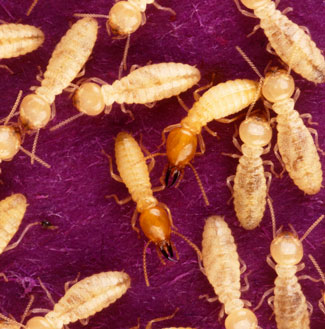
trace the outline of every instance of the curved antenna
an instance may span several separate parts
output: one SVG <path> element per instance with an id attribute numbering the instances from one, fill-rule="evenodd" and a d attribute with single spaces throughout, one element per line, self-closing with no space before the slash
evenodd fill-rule
<path id="1" fill-rule="evenodd" d="M 85 17 L 100 18 L 104 18 L 108 19 L 108 15 L 98 14 L 86 14 L 76 13 L 74 14 L 73 15 L 73 16 L 78 17 Z"/>
<path id="2" fill-rule="evenodd" d="M 30 157 L 34 157 L 34 160 L 38 162 L 45 167 L 49 169 L 50 167 L 51 169 L 51 165 L 50 165 L 38 157 L 39 156 L 34 155 L 30 152 L 21 146 L 18 148 L 24 153 Z"/>
<path id="3" fill-rule="evenodd" d="M 324 217 L 324 215 L 323 215 L 319 217 L 307 230 L 303 236 L 300 240 L 301 243 L 312 231 L 322 220 Z"/>
<path id="4" fill-rule="evenodd" d="M 201 181 L 197 172 L 193 165 L 190 163 L 187 164 L 191 167 L 191 168 L 193 171 L 197 181 L 203 197 L 205 202 L 207 206 L 210 205 L 210 204 L 204 189 L 203 186 L 202 181 Z"/>
<path id="5" fill-rule="evenodd" d="M 253 70 L 259 77 L 262 80 L 264 80 L 264 78 L 261 74 L 257 68 L 250 59 L 245 53 L 239 46 L 236 46 L 236 49 L 241 55 L 244 59 L 249 65 Z"/>
<path id="6" fill-rule="evenodd" d="M 34 0 L 29 8 L 26 13 L 26 16 L 29 16 L 34 8 L 38 2 L 40 0 Z"/>
<path id="7" fill-rule="evenodd" d="M 125 71 L 127 69 L 127 65 L 126 61 L 128 53 L 128 52 L 130 45 L 130 34 L 128 34 L 127 37 L 125 48 L 123 53 L 123 57 L 119 67 L 118 76 L 119 81 L 122 77 L 123 70 Z"/>
<path id="8" fill-rule="evenodd" d="M 17 321 L 10 318 L 0 313 L 0 318 L 6 321 L 7 322 L 11 323 L 15 325 L 19 326 L 19 328 L 23 327 L 25 329 L 29 329 L 29 328 L 22 324 L 18 322 Z"/>
<path id="9" fill-rule="evenodd" d="M 276 220 L 274 212 L 273 206 L 270 199 L 268 197 L 267 200 L 271 216 L 272 221 L 272 225 L 273 239 L 275 238 L 276 234 Z"/>
<path id="10" fill-rule="evenodd" d="M 310 253 L 308 256 L 309 258 L 312 262 L 314 266 L 318 272 L 325 286 L 325 275 L 323 271 L 321 269 L 319 265 L 315 259 Z"/>
<path id="11" fill-rule="evenodd" d="M 152 324 L 158 322 L 166 320 L 172 319 L 179 310 L 179 308 L 176 308 L 173 314 L 168 316 L 157 318 L 150 321 L 148 323 L 146 326 L 146 329 L 150 329 L 152 328 Z"/>
<path id="12" fill-rule="evenodd" d="M 71 122 L 80 117 L 84 115 L 84 113 L 83 112 L 79 112 L 79 113 L 65 120 L 60 123 L 56 124 L 58 125 L 53 126 L 49 129 L 51 132 L 56 130 Z"/>
<path id="13" fill-rule="evenodd" d="M 25 319 L 28 314 L 31 307 L 33 303 L 35 298 L 33 297 L 35 296 L 31 295 L 29 302 L 27 305 L 25 310 L 21 318 L 20 322 L 23 323 Z"/>
<path id="14" fill-rule="evenodd" d="M 39 136 L 40 129 L 37 129 L 36 132 L 36 136 L 35 136 L 32 148 L 32 153 L 31 151 L 32 155 L 31 160 L 31 164 L 34 164 L 35 154 L 36 152 L 36 148 Z"/>
<path id="15" fill-rule="evenodd" d="M 146 244 L 143 251 L 143 264 L 144 276 L 146 284 L 147 287 L 151 286 L 150 285 L 148 277 L 147 269 L 146 264 L 146 251 L 148 247 L 152 241 L 150 239 Z"/>
<path id="16" fill-rule="evenodd" d="M 9 114 L 6 118 L 4 124 L 6 126 L 12 117 L 13 117 L 16 110 L 18 106 L 18 105 L 20 102 L 22 95 L 22 90 L 20 90 L 17 97 L 15 102 Z"/>

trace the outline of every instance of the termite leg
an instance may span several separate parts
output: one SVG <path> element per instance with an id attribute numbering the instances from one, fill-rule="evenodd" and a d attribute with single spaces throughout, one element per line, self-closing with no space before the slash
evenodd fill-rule
<path id="1" fill-rule="evenodd" d="M 82 325 L 84 326 L 88 325 L 90 319 L 88 317 L 87 319 L 83 319 L 79 320 Z"/>
<path id="2" fill-rule="evenodd" d="M 307 301 L 306 300 L 307 304 L 307 309 L 309 313 L 309 316 L 311 316 L 313 312 L 313 307 L 311 303 Z"/>
<path id="3" fill-rule="evenodd" d="M 0 277 L 2 277 L 6 283 L 7 282 L 9 281 L 6 275 L 4 274 L 6 273 L 1 272 L 0 275 Z"/>
<path id="4" fill-rule="evenodd" d="M 130 73 L 131 73 L 137 69 L 141 67 L 141 66 L 137 64 L 133 64 L 130 69 Z"/>
<path id="5" fill-rule="evenodd" d="M 204 140 L 201 134 L 198 134 L 198 138 L 200 150 L 201 155 L 203 155 L 205 153 L 206 149 Z"/>
<path id="6" fill-rule="evenodd" d="M 280 163 L 282 167 L 282 171 L 280 172 L 279 177 L 282 178 L 285 171 L 285 165 L 281 157 L 278 152 L 279 151 L 278 146 L 278 144 L 276 143 L 273 149 L 274 154 Z"/>
<path id="7" fill-rule="evenodd" d="M 277 8 L 280 3 L 281 0 L 275 0 L 274 4 L 275 2 L 275 8 Z"/>
<path id="8" fill-rule="evenodd" d="M 271 203 L 272 201 L 272 200 L 270 196 L 269 195 L 269 191 L 272 179 L 272 177 L 271 173 L 267 172 L 264 173 L 264 174 L 267 180 L 267 190 L 268 198 L 270 201 Z"/>
<path id="9" fill-rule="evenodd" d="M 257 16 L 252 13 L 242 9 L 238 0 L 234 0 L 235 3 L 237 8 L 243 15 L 254 18 L 257 18 Z"/>
<path id="10" fill-rule="evenodd" d="M 259 309 L 262 305 L 266 297 L 270 295 L 273 292 L 274 288 L 272 288 L 268 290 L 264 293 L 256 307 L 253 309 L 253 313 L 254 312 Z"/>
<path id="11" fill-rule="evenodd" d="M 189 112 L 189 109 L 185 103 L 179 95 L 177 95 L 177 99 L 182 108 L 187 112 Z"/>
<path id="12" fill-rule="evenodd" d="M 37 278 L 39 282 L 41 287 L 44 291 L 46 295 L 54 307 L 55 304 L 55 301 L 53 299 L 51 294 L 45 286 L 39 277 Z"/>
<path id="13" fill-rule="evenodd" d="M 126 114 L 127 114 L 131 117 L 131 121 L 135 120 L 134 119 L 134 116 L 132 112 L 132 111 L 126 109 L 125 105 L 124 104 L 120 104 L 121 111 Z M 105 114 L 107 114 L 106 112 Z"/>
<path id="14" fill-rule="evenodd" d="M 122 178 L 113 172 L 113 168 L 112 157 L 108 154 L 102 149 L 102 154 L 106 156 L 107 157 L 109 162 L 110 174 L 113 179 L 119 182 L 123 183 L 123 182 Z"/>
<path id="15" fill-rule="evenodd" d="M 244 116 L 243 112 L 242 114 L 239 114 L 231 118 L 222 118 L 215 120 L 215 121 L 226 124 L 229 124 Z"/>
<path id="16" fill-rule="evenodd" d="M 247 269 L 246 263 L 239 257 L 239 261 L 242 267 L 240 269 L 240 274 L 243 274 Z"/>
<path id="17" fill-rule="evenodd" d="M 207 126 L 207 125 L 203 127 L 210 135 L 219 139 L 220 139 L 220 138 L 217 133 L 218 132 L 216 132 L 212 130 Z"/>
<path id="18" fill-rule="evenodd" d="M 162 185 L 155 187 L 152 188 L 153 193 L 154 192 L 158 192 L 163 190 L 167 187 L 163 184 Z"/>
<path id="19" fill-rule="evenodd" d="M 105 197 L 106 199 L 113 198 L 114 198 L 115 202 L 119 205 L 121 206 L 129 202 L 130 200 L 131 202 L 131 196 L 130 196 L 126 198 L 121 200 L 119 199 L 118 198 L 116 194 L 112 194 L 110 195 L 106 195 Z"/>
<path id="20" fill-rule="evenodd" d="M 141 12 L 141 17 L 142 15 L 141 20 L 141 26 L 143 26 L 146 22 L 146 16 L 145 12 Z"/>
<path id="21" fill-rule="evenodd" d="M 255 25 L 252 31 L 252 32 L 249 33 L 246 37 L 248 38 L 255 34 L 257 30 L 261 28 L 260 24 L 256 25 Z"/>
<path id="22" fill-rule="evenodd" d="M 298 280 L 310 280 L 310 281 L 318 283 L 319 282 L 323 280 L 321 278 L 317 279 L 312 277 L 308 275 L 302 275 L 298 277 Z"/>
<path id="23" fill-rule="evenodd" d="M 176 309 L 172 315 L 167 316 L 154 319 L 148 322 L 147 326 L 146 324 L 146 329 L 150 329 L 152 328 L 152 324 L 158 322 L 166 320 L 172 319 L 178 311 L 179 309 L 180 308 L 176 308 Z"/>
<path id="24" fill-rule="evenodd" d="M 38 82 L 42 82 L 43 78 L 44 78 L 43 76 L 43 72 L 40 66 L 38 66 L 38 71 L 40 72 L 36 75 L 36 79 Z"/>
<path id="25" fill-rule="evenodd" d="M 244 278 L 245 286 L 241 287 L 240 291 L 242 292 L 246 292 L 248 291 L 250 287 L 248 279 L 248 276 L 253 272 L 249 271 L 245 276 L 244 274 Z"/>
<path id="26" fill-rule="evenodd" d="M 35 296 L 31 295 L 30 299 L 25 309 L 23 314 L 22 314 L 20 322 L 23 323 L 26 317 L 29 313 L 31 307 L 34 301 L 34 297 Z"/>
<path id="27" fill-rule="evenodd" d="M 213 74 L 212 81 L 210 83 L 197 89 L 193 92 L 193 96 L 196 102 L 200 100 L 201 95 L 198 93 L 204 90 L 209 89 L 213 84 L 214 76 Z"/>
<path id="28" fill-rule="evenodd" d="M 325 306 L 323 302 L 323 297 L 319 300 L 318 304 L 321 311 L 325 314 Z"/>
<path id="29" fill-rule="evenodd" d="M 301 263 L 298 265 L 297 266 L 296 272 L 300 272 L 301 271 L 305 268 L 305 264 L 303 263 Z"/>
<path id="30" fill-rule="evenodd" d="M 26 14 L 26 16 L 29 16 L 34 8 L 38 2 L 38 0 L 33 0 L 32 4 L 31 5 L 27 11 Z"/>
<path id="31" fill-rule="evenodd" d="M 199 298 L 200 299 L 205 299 L 207 302 L 212 303 L 218 301 L 218 297 L 217 296 L 215 297 L 210 297 L 209 295 L 205 294 L 204 295 L 200 295 Z"/>
<path id="32" fill-rule="evenodd" d="M 223 303 L 222 306 L 218 316 L 218 321 L 221 322 L 225 314 L 225 307 Z"/>
<path id="33" fill-rule="evenodd" d="M 139 228 L 136 227 L 137 217 L 138 219 L 138 213 L 137 209 L 135 209 L 132 216 L 131 221 L 131 225 L 133 230 L 137 232 L 138 236 L 139 239 L 140 237 L 140 232 Z"/>
<path id="34" fill-rule="evenodd" d="M 273 49 L 270 42 L 269 42 L 266 47 L 266 51 L 275 56 L 277 55 L 275 51 Z"/>
<path id="35" fill-rule="evenodd" d="M 181 127 L 182 126 L 178 123 L 179 124 L 174 124 L 166 127 L 166 128 L 163 129 L 162 134 L 162 143 L 159 145 L 158 150 L 164 145 L 165 145 L 166 141 L 166 137 L 165 134 L 173 130 L 173 129 Z"/>
<path id="36" fill-rule="evenodd" d="M 70 287 L 78 282 L 80 276 L 80 272 L 79 272 L 74 280 L 68 281 L 64 284 L 64 288 L 65 292 L 66 293 Z"/>
<path id="37" fill-rule="evenodd" d="M 311 36 L 311 34 L 309 28 L 305 26 L 300 26 L 300 27 L 304 32 L 310 36 Z M 291 8 L 290 12 L 292 10 L 294 10 L 290 7 L 286 8 L 285 10 L 289 8 Z"/>
<path id="38" fill-rule="evenodd" d="M 140 147 L 145 154 L 146 156 L 150 157 L 150 161 L 151 160 L 148 166 L 149 174 L 152 171 L 155 165 L 155 160 L 153 155 L 151 158 L 151 154 L 148 150 L 143 144 L 143 136 L 144 135 L 140 134 L 140 141 L 139 143 Z"/>
<path id="39" fill-rule="evenodd" d="M 234 158 L 241 158 L 241 155 L 235 154 L 226 153 L 222 152 L 221 154 L 225 156 L 231 157 Z"/>
<path id="40" fill-rule="evenodd" d="M 235 177 L 235 175 L 230 175 L 232 176 L 228 176 L 226 182 L 227 186 L 229 189 L 231 193 L 231 197 L 230 198 L 227 202 L 228 206 L 233 198 L 233 192 L 234 194 L 233 185 L 232 187 L 231 182 L 233 182 Z"/>
<path id="41" fill-rule="evenodd" d="M 266 258 L 266 261 L 269 266 L 274 270 L 275 270 L 275 267 L 276 265 L 271 258 L 271 257 L 270 253 Z"/>
<path id="42" fill-rule="evenodd" d="M 284 15 L 286 15 L 288 13 L 293 11 L 293 8 L 292 7 L 288 7 L 286 8 L 282 11 L 283 16 Z M 303 28 L 303 26 L 299 26 L 302 28 Z"/>
<path id="43" fill-rule="evenodd" d="M 7 65 L 0 65 L 0 68 L 5 69 L 11 74 L 15 74 L 14 73 Z"/>
<path id="44" fill-rule="evenodd" d="M 126 64 L 128 52 L 130 45 L 130 34 L 128 34 L 124 51 L 122 60 L 119 68 L 118 77 L 119 81 L 121 79 L 123 70 L 125 71 L 127 68 L 127 62 Z"/>
<path id="45" fill-rule="evenodd" d="M 267 301 L 269 306 L 272 310 L 273 312 L 271 316 L 272 317 L 274 313 L 274 296 L 270 296 L 272 297 L 269 297 Z"/>
<path id="46" fill-rule="evenodd" d="M 299 88 L 296 88 L 293 98 L 294 102 L 296 103 L 298 99 L 300 96 L 301 92 Z"/>
<path id="47" fill-rule="evenodd" d="M 176 16 L 176 12 L 172 9 L 168 7 L 164 7 L 159 4 L 158 3 L 154 1 L 152 4 L 159 10 L 161 10 L 169 12 L 174 16 Z"/>
<path id="48" fill-rule="evenodd" d="M 152 103 L 147 103 L 143 105 L 150 109 L 154 107 L 155 106 L 157 102 L 150 102 Z"/>
<path id="49" fill-rule="evenodd" d="M 314 135 L 315 143 L 317 150 L 321 153 L 323 154 L 321 155 L 325 155 L 325 152 L 320 148 L 318 140 L 318 133 L 315 129 L 311 128 L 308 128 L 308 129 L 312 135 L 313 133 Z"/>
<path id="50" fill-rule="evenodd" d="M 312 121 L 312 115 L 309 113 L 303 113 L 305 114 L 301 114 L 300 117 L 303 119 L 307 118 L 305 119 L 307 119 L 307 123 L 310 125 L 318 125 L 318 122 L 316 122 Z"/>

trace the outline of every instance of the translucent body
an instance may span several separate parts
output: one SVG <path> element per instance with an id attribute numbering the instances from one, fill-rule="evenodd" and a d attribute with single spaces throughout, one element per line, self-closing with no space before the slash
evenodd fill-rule
<path id="1" fill-rule="evenodd" d="M 0 58 L 8 58 L 20 56 L 32 51 L 36 50 L 40 46 L 41 46 L 44 40 L 44 35 L 42 31 L 34 26 L 18 24 L 2 24 L 0 27 Z"/>
<path id="2" fill-rule="evenodd" d="M 0 253 L 2 253 L 10 241 L 16 233 L 21 223 L 27 208 L 27 200 L 23 194 L 14 194 L 0 201 Z"/>
<path id="3" fill-rule="evenodd" d="M 9 161 L 10 160 L 16 155 L 19 150 L 21 143 L 21 139 L 20 134 L 18 134 L 12 126 L 6 126 L 2 125 L 1 127 L 0 125 L 0 161 L 5 160 Z"/>
<path id="4" fill-rule="evenodd" d="M 64 325 L 75 322 L 82 319 L 86 319 L 98 312 L 99 312 L 113 303 L 125 293 L 130 286 L 130 277 L 125 272 L 104 272 L 97 274 L 95 274 L 80 281 L 72 286 L 54 307 L 54 310 L 46 314 L 45 317 L 35 317 L 30 319 L 26 325 L 29 329 L 61 329 Z"/>
<path id="5" fill-rule="evenodd" d="M 269 73 L 266 77 L 262 91 L 265 98 L 269 101 L 275 101 L 271 108 L 277 113 L 278 147 L 286 169 L 294 182 L 301 190 L 310 195 L 318 193 L 320 190 L 322 182 L 322 172 L 320 160 L 316 147 L 310 132 L 300 117 L 298 112 L 294 108 L 294 100 L 290 97 L 294 91 L 293 78 L 289 79 L 287 73 L 283 70 L 279 70 L 274 72 Z M 278 83 L 287 87 L 280 89 L 273 87 Z"/>
<path id="6" fill-rule="evenodd" d="M 285 232 L 273 240 L 271 246 L 271 254 L 273 258 L 277 263 L 275 270 L 278 276 L 275 281 L 274 298 L 274 311 L 278 329 L 292 329 L 297 328 L 306 329 L 310 328 L 309 324 L 310 322 L 306 299 L 302 291 L 296 275 L 297 267 L 296 265 L 301 261 L 303 254 L 303 250 L 302 245 L 298 238 L 291 233 Z"/>
<path id="7" fill-rule="evenodd" d="M 252 329 L 257 328 L 257 319 L 253 312 L 244 308 L 244 303 L 240 298 L 241 294 L 240 289 L 240 267 L 239 258 L 236 245 L 230 229 L 222 217 L 218 216 L 212 216 L 207 219 L 204 227 L 202 245 L 202 254 L 205 273 L 217 296 L 220 302 L 224 304 L 225 308 L 225 312 L 228 316 L 225 321 L 226 329 Z"/>
<path id="8" fill-rule="evenodd" d="M 269 143 L 272 137 L 272 130 L 269 124 L 264 120 L 258 117 L 250 117 L 241 123 L 239 130 L 240 137 L 244 143 L 241 148 L 243 155 L 240 157 L 234 180 L 233 193 L 235 210 L 239 221 L 244 228 L 250 230 L 256 228 L 261 222 L 265 210 L 267 187 L 263 164 L 261 157 L 263 151 L 263 147 Z"/>
<path id="9" fill-rule="evenodd" d="M 305 33 L 303 29 L 289 19 L 278 10 L 275 9 L 275 3 L 270 0 L 261 0 L 257 1 L 247 0 L 241 0 L 242 3 L 251 9 L 254 9 L 254 13 L 260 20 L 260 26 L 264 31 L 272 47 L 280 58 L 296 72 L 306 79 L 315 83 L 325 83 L 325 60 L 321 52 L 308 34 Z"/>

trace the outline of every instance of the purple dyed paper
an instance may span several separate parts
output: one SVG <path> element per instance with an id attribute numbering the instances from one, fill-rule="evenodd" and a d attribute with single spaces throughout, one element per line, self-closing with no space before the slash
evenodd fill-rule
<path id="1" fill-rule="evenodd" d="M 37 154 L 53 166 L 49 171 L 38 164 L 32 166 L 28 157 L 20 152 L 12 161 L 1 163 L 2 174 L 1 199 L 13 193 L 25 193 L 29 206 L 20 230 L 33 221 L 47 219 L 60 228 L 55 231 L 45 231 L 37 227 L 28 233 L 18 248 L 1 255 L 0 268 L 9 278 L 9 283 L 0 281 L 0 312 L 20 318 L 31 294 L 35 296 L 34 308 L 52 308 L 36 278 L 40 277 L 57 302 L 64 293 L 64 283 L 75 278 L 79 271 L 82 278 L 102 271 L 125 270 L 132 278 L 131 288 L 120 300 L 90 319 L 87 329 L 112 329 L 135 327 L 140 316 L 142 328 L 151 319 L 172 314 L 176 307 L 181 308 L 174 319 L 154 325 L 155 329 L 172 326 L 188 326 L 200 328 L 224 328 L 223 322 L 217 322 L 221 306 L 218 302 L 210 303 L 197 297 L 204 294 L 214 295 L 213 289 L 198 268 L 195 252 L 178 237 L 173 238 L 180 255 L 180 262 L 161 266 L 153 247 L 148 254 L 148 272 L 152 287 L 146 289 L 142 266 L 142 251 L 146 240 L 142 235 L 140 240 L 129 224 L 135 206 L 133 202 L 121 207 L 112 200 L 105 199 L 105 195 L 115 193 L 122 199 L 128 195 L 124 185 L 116 182 L 110 177 L 107 160 L 101 153 L 102 149 L 113 155 L 114 150 L 114 137 L 122 130 L 130 131 L 138 140 L 142 132 L 145 146 L 153 152 L 160 143 L 160 135 L 163 128 L 178 121 L 186 115 L 174 97 L 160 102 L 151 111 L 143 106 L 129 106 L 136 118 L 132 123 L 116 104 L 110 116 L 84 117 L 53 133 L 41 130 Z M 262 73 L 270 58 L 276 60 L 264 50 L 268 41 L 261 30 L 247 40 L 247 35 L 259 21 L 241 15 L 231 0 L 181 1 L 161 0 L 160 4 L 174 9 L 178 15 L 173 21 L 169 14 L 149 5 L 147 11 L 147 23 L 132 36 L 128 60 L 128 65 L 175 61 L 196 65 L 202 72 L 201 86 L 207 84 L 215 72 L 217 83 L 238 78 L 257 79 L 256 75 L 236 51 L 235 45 L 243 48 Z M 157 198 L 169 206 L 178 229 L 200 247 L 205 218 L 212 214 L 225 215 L 237 242 L 239 255 L 248 265 L 250 290 L 241 296 L 255 306 L 265 291 L 274 285 L 275 273 L 265 262 L 272 236 L 269 210 L 266 211 L 261 227 L 253 231 L 246 231 L 239 227 L 232 205 L 226 204 L 231 195 L 226 185 L 226 177 L 235 173 L 238 160 L 222 156 L 220 152 L 237 153 L 231 141 L 235 126 L 213 123 L 208 126 L 217 131 L 222 140 L 218 140 L 203 132 L 207 153 L 195 159 L 194 164 L 199 173 L 211 203 L 209 207 L 205 206 L 193 174 L 188 167 L 179 189 L 169 189 L 156 194 Z M 31 1 L 12 1 L 0 2 L 0 18 L 8 22 L 21 21 L 42 28 L 46 36 L 45 44 L 36 51 L 23 57 L 1 61 L 15 71 L 13 76 L 1 70 L 1 118 L 8 113 L 20 89 L 27 94 L 31 85 L 39 85 L 35 78 L 38 73 L 38 65 L 44 71 L 55 46 L 75 19 L 73 13 L 90 13 L 107 14 L 114 1 L 40 0 L 29 18 L 24 15 Z M 300 236 L 324 211 L 324 190 L 314 196 L 305 196 L 286 174 L 282 180 L 274 178 L 270 190 L 274 205 L 278 226 L 292 223 Z M 116 78 L 125 43 L 125 40 L 113 40 L 106 34 L 105 19 L 99 19 L 100 30 L 93 54 L 86 66 L 86 77 L 96 76 L 112 83 Z M 291 5 L 295 10 L 287 15 L 298 24 L 308 26 L 319 49 L 325 49 L 325 35 L 322 28 L 325 12 L 325 3 L 320 0 L 281 1 L 279 10 Z M 317 128 L 321 147 L 325 148 L 324 133 L 325 85 L 315 85 L 294 74 L 295 82 L 302 92 L 296 106 L 300 113 L 310 113 L 319 124 Z M 300 273 L 319 276 L 306 256 L 312 252 L 325 272 L 324 222 L 304 241 L 306 269 Z M 301 284 L 308 301 L 315 307 L 311 320 L 311 329 L 324 329 L 325 316 L 317 306 L 323 284 L 302 280 Z M 57 114 L 51 126 L 77 113 L 68 94 L 64 93 L 56 98 Z M 274 317 L 269 321 L 272 311 L 265 302 L 256 314 L 263 329 L 276 329 Z M 159 184 L 159 177 L 166 160 L 160 158 L 151 176 L 154 187 Z M 193 97 L 190 91 L 181 95 L 188 105 L 193 105 Z M 271 153 L 263 157 L 274 161 L 278 172 L 281 166 Z M 30 150 L 34 137 L 27 137 L 23 146 Z M 84 328 L 79 322 L 69 327 L 75 329 Z"/>

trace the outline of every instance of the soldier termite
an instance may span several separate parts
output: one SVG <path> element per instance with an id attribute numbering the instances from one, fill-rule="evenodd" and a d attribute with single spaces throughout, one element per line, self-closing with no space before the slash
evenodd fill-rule
<path id="1" fill-rule="evenodd" d="M 96 78 L 92 78 L 82 84 L 77 90 L 74 96 L 74 104 L 80 113 L 58 124 L 50 129 L 52 131 L 68 123 L 84 114 L 91 116 L 99 115 L 104 110 L 107 115 L 115 102 L 120 104 L 123 112 L 132 115 L 131 112 L 125 109 L 124 104 L 144 104 L 150 107 L 157 101 L 174 96 L 178 95 L 195 85 L 201 79 L 200 71 L 193 66 L 180 63 L 160 63 L 145 66 L 131 71 L 131 73 L 121 79 L 116 81 L 110 85 L 101 80 Z"/>
<path id="2" fill-rule="evenodd" d="M 197 247 L 190 241 L 176 230 L 172 230 L 173 225 L 171 213 L 167 205 L 158 201 L 153 195 L 154 191 L 162 190 L 164 186 L 152 188 L 149 174 L 154 165 L 154 161 L 153 157 L 148 169 L 145 158 L 138 143 L 131 135 L 125 132 L 122 132 L 117 135 L 115 143 L 115 157 L 118 170 L 121 176 L 116 175 L 113 171 L 112 160 L 110 156 L 106 154 L 109 160 L 110 172 L 112 178 L 119 182 L 124 183 L 129 190 L 130 196 L 123 200 L 119 200 L 115 194 L 107 197 L 113 197 L 119 205 L 123 205 L 132 199 L 137 205 L 132 217 L 131 222 L 132 227 L 139 235 L 139 229 L 135 226 L 139 212 L 140 214 L 139 221 L 142 231 L 149 240 L 146 244 L 143 253 L 143 262 L 146 285 L 149 286 L 149 282 L 146 267 L 146 250 L 150 243 L 154 242 L 160 260 L 162 261 L 159 250 L 166 259 L 173 261 L 173 244 L 170 239 L 171 232 L 172 233 L 181 237 L 197 252 L 199 259 L 201 258 L 201 253 Z M 144 152 L 149 153 L 144 147 Z"/>
<path id="3" fill-rule="evenodd" d="M 20 105 L 19 111 L 19 121 L 22 131 L 36 131 L 36 135 L 33 146 L 32 154 L 35 153 L 36 146 L 40 129 L 45 127 L 51 118 L 51 108 L 54 104 L 55 96 L 61 93 L 63 89 L 67 88 L 76 77 L 85 64 L 91 53 L 97 37 L 98 25 L 95 19 L 91 18 L 83 18 L 78 21 L 70 28 L 57 45 L 53 52 L 41 83 L 41 87 L 35 87 L 35 92 L 24 97 Z M 52 116 L 55 115 L 53 110 Z"/>
<path id="4" fill-rule="evenodd" d="M 207 219 L 204 227 L 202 243 L 203 271 L 210 283 L 213 287 L 218 299 L 223 305 L 219 318 L 221 318 L 225 312 L 227 315 L 225 322 L 225 329 L 237 329 L 235 328 L 252 329 L 259 328 L 257 319 L 254 313 L 247 308 L 244 308 L 245 302 L 240 299 L 241 293 L 245 289 L 241 289 L 240 274 L 245 270 L 240 268 L 240 263 L 236 245 L 230 229 L 227 224 L 221 216 L 212 216 Z"/>
<path id="5" fill-rule="evenodd" d="M 166 187 L 169 185 L 169 178 L 172 177 L 171 187 L 178 179 L 183 177 L 184 169 L 188 164 L 193 170 L 197 179 L 206 203 L 209 204 L 202 185 L 194 168 L 190 162 L 196 155 L 205 153 L 205 145 L 201 133 L 203 127 L 209 132 L 215 136 L 217 135 L 206 127 L 208 122 L 220 119 L 240 111 L 255 101 L 258 97 L 258 85 L 255 81 L 243 79 L 237 79 L 218 84 L 207 91 L 200 97 L 198 92 L 208 87 L 202 87 L 193 93 L 196 101 L 193 106 L 188 112 L 188 114 L 179 124 L 175 124 L 167 127 L 163 130 L 163 143 L 165 143 L 165 133 L 169 132 L 166 144 L 166 152 L 169 164 L 167 170 L 165 180 Z M 198 141 L 201 153 L 196 153 Z M 182 106 L 187 110 L 185 104 L 181 101 Z"/>
<path id="6" fill-rule="evenodd" d="M 9 325 L 9 329 L 13 329 L 18 325 L 26 329 L 60 329 L 67 324 L 75 322 L 79 320 L 86 319 L 107 307 L 121 297 L 127 291 L 130 286 L 130 279 L 129 275 L 123 272 L 112 271 L 114 272 L 102 272 L 86 278 L 78 282 L 68 289 L 65 294 L 54 306 L 53 311 L 48 312 L 44 317 L 36 316 L 27 321 L 25 326 L 1 314 L 0 317 L 7 321 Z M 28 304 L 29 308 L 31 303 Z"/>
<path id="7" fill-rule="evenodd" d="M 277 114 L 276 118 L 278 135 L 277 140 L 277 146 L 274 148 L 279 150 L 282 160 L 278 157 L 292 179 L 299 189 L 310 195 L 318 193 L 320 191 L 322 180 L 322 170 L 319 156 L 317 152 L 318 144 L 317 131 L 306 127 L 301 117 L 311 117 L 307 114 L 300 117 L 298 112 L 294 108 L 295 102 L 299 95 L 299 89 L 294 98 L 291 98 L 295 89 L 294 79 L 284 70 L 276 68 L 271 68 L 264 78 L 242 50 L 238 46 L 237 49 L 261 79 L 262 87 L 262 94 L 265 99 L 274 104 L 267 106 L 272 108 Z M 316 146 L 314 142 L 310 132 L 314 133 L 316 137 Z"/>
<path id="8" fill-rule="evenodd" d="M 291 68 L 306 79 L 315 83 L 325 83 L 325 59 L 316 45 L 311 39 L 308 28 L 302 26 L 300 27 L 287 18 L 283 13 L 276 9 L 276 4 L 270 0 L 240 0 L 246 7 L 254 10 L 254 14 L 241 9 L 238 0 L 234 0 L 238 8 L 244 15 L 261 19 L 260 24 L 254 28 L 254 32 L 260 27 L 263 29 L 269 41 L 267 50 L 273 54 L 272 47 L 276 54 Z"/>
<path id="9" fill-rule="evenodd" d="M 272 136 L 272 129 L 269 123 L 260 115 L 251 115 L 242 122 L 239 128 L 239 135 L 244 144 L 240 146 L 236 138 L 233 139 L 234 144 L 238 150 L 242 152 L 242 156 L 235 154 L 224 154 L 235 158 L 239 158 L 239 163 L 237 167 L 236 174 L 227 178 L 227 185 L 233 193 L 234 202 L 234 206 L 237 217 L 243 228 L 250 230 L 255 229 L 260 223 L 264 214 L 268 187 L 272 177 L 270 172 L 264 172 L 263 163 L 273 164 L 269 161 L 262 162 L 261 155 L 269 152 L 270 147 L 262 148 L 270 143 Z M 234 181 L 233 188 L 230 183 L 231 181 Z M 266 177 L 269 181 L 267 185 Z"/>
<path id="10" fill-rule="evenodd" d="M 274 311 L 278 329 L 294 329 L 298 328 L 305 329 L 310 329 L 310 314 L 312 310 L 311 304 L 307 302 L 300 285 L 297 279 L 313 279 L 306 275 L 299 277 L 295 276 L 297 272 L 303 270 L 305 266 L 304 263 L 299 264 L 303 257 L 303 249 L 302 242 L 319 223 L 324 217 L 324 215 L 320 216 L 310 227 L 300 239 L 299 238 L 291 225 L 292 232 L 282 231 L 282 227 L 276 233 L 275 218 L 273 210 L 270 205 L 273 227 L 273 240 L 270 247 L 270 254 L 267 258 L 268 265 L 274 269 L 278 275 L 274 283 L 275 287 L 265 292 L 259 304 L 255 309 L 259 308 L 266 297 L 274 291 L 274 296 L 269 297 L 268 302 Z M 276 263 L 272 262 L 271 255 Z"/>
<path id="11" fill-rule="evenodd" d="M 145 12 L 147 4 L 152 4 L 158 9 L 168 11 L 173 15 L 176 16 L 176 14 L 173 10 L 169 8 L 163 7 L 153 0 L 130 0 L 126 1 L 117 1 L 110 10 L 108 16 L 104 15 L 92 14 L 75 14 L 75 16 L 80 17 L 86 17 L 107 18 L 106 26 L 108 35 L 112 32 L 117 38 L 122 39 L 127 38 L 122 61 L 120 65 L 118 77 L 120 79 L 122 76 L 123 69 L 126 70 L 126 62 L 128 51 L 130 44 L 130 38 L 131 34 L 135 32 L 140 26 L 145 24 L 146 20 Z"/>

